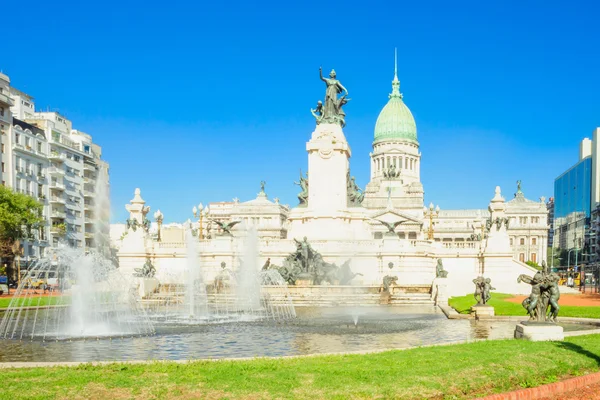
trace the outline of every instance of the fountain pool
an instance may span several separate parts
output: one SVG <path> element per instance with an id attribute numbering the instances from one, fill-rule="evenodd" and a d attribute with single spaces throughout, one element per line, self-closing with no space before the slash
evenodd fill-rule
<path id="1" fill-rule="evenodd" d="M 354 324 L 354 310 L 343 308 L 299 308 L 295 319 L 280 321 L 267 320 L 221 324 L 191 325 L 181 324 L 157 325 L 155 336 L 104 339 L 44 342 L 36 341 L 4 341 L 0 347 L 0 362 L 22 361 L 52 362 L 57 361 L 109 361 L 162 359 L 177 360 L 208 358 L 232 358 L 262 356 L 284 356 L 322 353 L 368 351 L 401 348 L 468 340 L 512 338 L 516 321 L 495 321 L 449 320 L 437 308 L 430 306 L 407 306 L 397 307 L 380 306 L 363 308 L 357 324 Z M 565 331 L 587 328 L 566 324 Z"/>

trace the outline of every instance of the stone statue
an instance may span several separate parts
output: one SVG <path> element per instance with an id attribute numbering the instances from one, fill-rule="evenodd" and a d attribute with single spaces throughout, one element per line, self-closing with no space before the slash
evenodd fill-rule
<path id="1" fill-rule="evenodd" d="M 503 221 L 503 220 L 498 217 L 497 217 L 495 221 L 497 231 L 498 229 L 499 231 L 502 225 Z"/>
<path id="2" fill-rule="evenodd" d="M 148 218 L 144 217 L 143 224 L 142 224 L 145 231 L 148 232 L 150 228 L 151 222 Z"/>
<path id="3" fill-rule="evenodd" d="M 442 259 L 438 259 L 437 261 L 436 270 L 436 278 L 447 278 L 448 273 L 449 272 L 443 269 L 443 264 Z"/>
<path id="4" fill-rule="evenodd" d="M 379 220 L 375 220 L 377 221 L 383 225 L 388 229 L 388 234 L 396 235 L 395 230 L 397 227 L 398 226 L 407 221 L 398 221 L 394 223 L 389 223 L 385 221 Z"/>
<path id="5" fill-rule="evenodd" d="M 216 293 L 221 293 L 223 289 L 229 285 L 230 280 L 231 276 L 230 275 L 230 271 L 226 268 L 226 264 L 224 261 L 220 263 L 221 270 L 216 276 L 213 283 Z"/>
<path id="6" fill-rule="evenodd" d="M 133 218 L 134 219 L 128 219 L 126 220 L 127 228 L 129 229 L 131 228 L 134 232 L 136 231 L 138 226 L 139 226 L 139 221 L 138 223 L 137 219 Z"/>
<path id="7" fill-rule="evenodd" d="M 350 260 L 348 260 L 342 264 L 337 275 L 338 275 L 338 280 L 340 285 L 347 285 L 357 276 L 363 276 L 363 274 L 359 273 L 353 273 L 350 268 Z"/>
<path id="8" fill-rule="evenodd" d="M 388 267 L 390 270 L 394 268 L 394 266 L 393 262 L 389 262 L 388 265 Z"/>
<path id="9" fill-rule="evenodd" d="M 329 78 L 324 78 L 322 72 L 322 68 L 319 68 L 320 79 L 326 83 L 326 89 L 325 102 L 317 105 L 317 110 L 310 110 L 317 119 L 317 124 L 323 123 L 340 124 L 342 127 L 345 126 L 345 114 L 342 110 L 342 106 L 346 104 L 349 100 L 347 90 L 336 77 L 336 73 L 333 69 L 329 74 Z M 343 93 L 345 91 L 345 95 L 338 99 L 338 95 Z"/>
<path id="10" fill-rule="evenodd" d="M 265 181 L 261 181 L 260 183 L 261 189 L 261 193 L 265 193 L 265 187 L 266 183 Z"/>
<path id="11" fill-rule="evenodd" d="M 509 227 L 510 219 L 508 218 L 504 218 L 504 220 L 503 221 L 506 228 L 507 230 Z"/>
<path id="12" fill-rule="evenodd" d="M 234 226 L 243 221 L 240 221 L 242 220 L 227 222 L 227 223 L 211 219 L 210 221 L 215 223 L 221 228 L 223 232 L 222 233 L 223 236 L 230 236 L 232 235 L 231 230 Z"/>
<path id="13" fill-rule="evenodd" d="M 488 302 L 491 297 L 491 290 L 496 290 L 491 285 L 491 279 L 482 277 L 484 276 L 480 276 L 472 280 L 475 285 L 475 289 L 474 296 L 477 301 L 477 305 L 484 305 Z"/>
<path id="14" fill-rule="evenodd" d="M 321 100 L 319 100 L 317 105 L 316 109 L 311 109 L 311 112 L 312 114 L 315 118 L 317 122 L 317 126 L 321 121 L 323 117 L 323 104 Z"/>
<path id="15" fill-rule="evenodd" d="M 398 280 L 398 276 L 394 276 L 386 275 L 383 279 L 382 285 L 380 288 L 380 292 L 382 291 L 388 293 L 390 293 L 390 289 L 391 287 L 396 285 Z"/>
<path id="16" fill-rule="evenodd" d="M 298 279 L 309 280 L 315 285 L 327 284 L 332 285 L 341 284 L 346 285 L 357 276 L 363 274 L 357 273 L 353 273 L 350 268 L 350 260 L 348 260 L 340 267 L 333 263 L 329 263 L 325 261 L 320 253 L 312 248 L 306 237 L 301 240 L 294 239 L 296 246 L 296 251 L 288 255 L 284 260 L 282 266 L 270 265 L 270 268 L 277 270 L 281 275 L 290 285 L 294 285 Z"/>
<path id="17" fill-rule="evenodd" d="M 396 170 L 396 165 L 392 163 L 393 164 L 389 164 L 387 169 L 383 172 L 384 177 L 390 179 L 394 179 L 399 177 L 401 172 L 400 169 Z"/>
<path id="18" fill-rule="evenodd" d="M 521 184 L 522 184 L 521 180 L 518 180 L 517 183 L 517 192 L 521 192 L 522 191 L 521 188 Z"/>
<path id="19" fill-rule="evenodd" d="M 350 177 L 350 172 L 348 169 L 347 178 L 347 194 L 348 206 L 352 207 L 352 206 L 356 207 L 361 205 L 364 198 L 364 194 L 360 188 L 355 181 L 355 177 Z"/>
<path id="20" fill-rule="evenodd" d="M 262 271 L 268 270 L 270 266 L 271 262 L 269 257 L 263 266 L 262 269 Z"/>
<path id="21" fill-rule="evenodd" d="M 141 267 L 143 268 L 135 268 L 134 271 L 133 276 L 136 277 L 148 278 L 152 278 L 155 276 L 156 270 L 154 266 L 152 264 L 151 259 L 147 256 L 145 264 Z"/>
<path id="22" fill-rule="evenodd" d="M 549 272 L 547 266 L 543 265 L 544 269 L 538 272 L 532 277 L 523 274 L 518 277 L 517 282 L 522 282 L 532 285 L 531 295 L 521 303 L 530 316 L 529 321 L 544 322 L 549 322 L 556 323 L 558 313 L 560 309 L 558 302 L 560 295 L 558 283 L 560 278 L 557 274 Z"/>
<path id="23" fill-rule="evenodd" d="M 300 172 L 300 177 L 299 182 L 294 182 L 295 185 L 299 185 L 300 186 L 302 191 L 298 194 L 299 206 L 302 206 L 306 207 L 308 204 L 309 183 L 308 180 L 308 171 L 306 174 L 306 178 L 304 178 L 301 171 Z"/>

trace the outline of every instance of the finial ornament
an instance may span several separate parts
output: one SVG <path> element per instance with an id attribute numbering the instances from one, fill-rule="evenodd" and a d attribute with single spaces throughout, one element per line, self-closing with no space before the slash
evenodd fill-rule
<path id="1" fill-rule="evenodd" d="M 400 82 L 397 75 L 397 50 L 395 47 L 394 66 L 394 78 L 392 82 L 392 92 L 389 96 L 389 98 L 398 98 L 402 99 L 403 97 L 399 90 L 400 86 Z"/>

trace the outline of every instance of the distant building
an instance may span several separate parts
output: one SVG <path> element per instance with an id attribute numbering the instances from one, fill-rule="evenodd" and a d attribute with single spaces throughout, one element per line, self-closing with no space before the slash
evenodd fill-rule
<path id="1" fill-rule="evenodd" d="M 47 224 L 34 234 L 34 239 L 22 241 L 24 263 L 43 257 L 47 246 L 57 245 L 62 238 L 72 247 L 92 249 L 99 245 L 108 246 L 109 234 L 108 220 L 110 209 L 108 202 L 109 183 L 108 176 L 108 165 L 101 157 L 101 148 L 93 142 L 90 135 L 74 129 L 70 120 L 56 112 L 36 112 L 33 97 L 11 86 L 9 76 L 0 74 L 0 133 L 1 151 L 0 155 L 2 184 L 16 191 L 37 198 L 43 205 Z"/>

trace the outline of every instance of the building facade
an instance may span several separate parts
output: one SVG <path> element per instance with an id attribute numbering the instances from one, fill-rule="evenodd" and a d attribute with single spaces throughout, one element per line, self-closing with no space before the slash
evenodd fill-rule
<path id="1" fill-rule="evenodd" d="M 44 215 L 48 223 L 38 232 L 34 233 L 34 239 L 23 241 L 23 262 L 27 263 L 39 257 L 43 257 L 48 246 L 57 246 L 60 240 L 73 247 L 89 250 L 97 247 L 100 240 L 108 246 L 109 213 L 108 194 L 109 190 L 108 165 L 101 157 L 101 148 L 93 142 L 91 136 L 73 128 L 70 120 L 56 112 L 36 112 L 33 97 L 11 86 L 9 77 L 0 74 L 0 127 L 2 131 L 2 183 L 15 191 L 34 197 L 44 205 Z M 98 206 L 103 211 L 99 213 L 94 209 Z"/>

